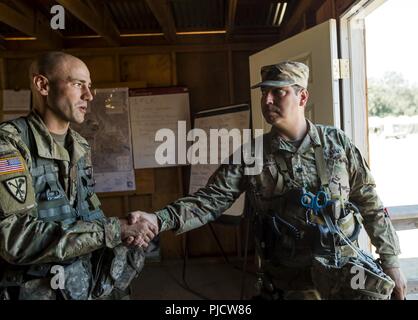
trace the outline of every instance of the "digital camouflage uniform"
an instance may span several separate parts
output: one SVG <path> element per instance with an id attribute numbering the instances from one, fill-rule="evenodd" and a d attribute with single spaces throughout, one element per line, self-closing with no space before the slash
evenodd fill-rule
<path id="1" fill-rule="evenodd" d="M 161 231 L 173 229 L 179 234 L 201 226 L 216 219 L 233 204 L 242 192 L 246 191 L 256 215 L 253 219 L 256 233 L 256 249 L 261 257 L 264 276 L 289 299 L 317 299 L 321 297 L 317 289 L 325 282 L 331 283 L 335 278 L 326 279 L 339 270 L 326 266 L 327 272 L 322 272 L 325 268 L 314 262 L 313 244 L 317 242 L 317 228 L 310 227 L 307 222 L 307 209 L 301 206 L 299 190 L 303 188 L 315 194 L 320 189 L 321 183 L 317 167 L 320 160 L 316 160 L 315 149 L 320 148 L 328 181 L 326 183 L 332 199 L 338 199 L 343 202 L 349 201 L 357 206 L 361 214 L 351 214 L 336 221 L 346 235 L 352 233 L 355 225 L 354 219 L 361 220 L 380 258 L 383 268 L 400 267 L 397 256 L 400 252 L 397 235 L 389 218 L 375 190 L 375 184 L 365 160 L 343 131 L 329 126 L 315 125 L 308 121 L 308 132 L 298 147 L 280 138 L 275 127 L 268 133 L 263 136 L 263 171 L 257 176 L 244 175 L 245 164 L 222 164 L 211 177 L 205 186 L 192 195 L 179 199 L 156 213 L 161 227 Z M 321 290 L 322 297 L 340 299 L 359 297 L 345 295 L 340 285 Z M 356 256 L 352 248 L 344 243 L 337 248 L 341 257 L 352 257 Z M 274 79 L 281 71 L 262 70 L 263 81 L 268 76 Z M 339 278 L 351 276 L 344 270 L 345 274 L 336 274 Z M 381 282 L 378 278 L 376 286 Z"/>
<path id="2" fill-rule="evenodd" d="M 94 183 L 90 155 L 90 148 L 86 140 L 70 128 L 67 135 L 68 151 L 55 142 L 39 115 L 32 113 L 25 119 L 21 118 L 19 123 L 26 122 L 27 141 L 25 142 L 25 130 L 21 131 L 18 126 L 6 122 L 0 125 L 0 161 L 3 166 L 0 172 L 0 290 L 4 298 L 33 299 L 90 299 L 110 295 L 114 282 L 104 270 L 109 269 L 115 256 L 123 256 L 126 261 L 126 248 L 121 245 L 121 228 L 118 219 L 114 217 L 106 218 L 100 208 L 100 202 L 93 190 Z M 62 265 L 65 269 L 65 289 L 59 292 L 51 289 L 50 278 L 54 275 L 50 272 L 52 265 Z M 113 276 L 124 271 L 113 269 Z M 106 261 L 110 266 L 101 266 Z M 96 274 L 91 270 L 99 270 Z"/>

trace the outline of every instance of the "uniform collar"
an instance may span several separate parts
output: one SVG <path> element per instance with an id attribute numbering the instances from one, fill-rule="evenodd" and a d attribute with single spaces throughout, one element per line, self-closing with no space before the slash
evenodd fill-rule
<path id="1" fill-rule="evenodd" d="M 306 119 L 308 128 L 308 132 L 303 139 L 299 147 L 297 148 L 293 145 L 282 138 L 278 134 L 278 129 L 274 125 L 269 133 L 270 139 L 270 147 L 272 152 L 281 151 L 285 151 L 291 153 L 304 153 L 312 147 L 321 146 L 321 141 L 316 127 L 310 120 Z"/>
<path id="2" fill-rule="evenodd" d="M 28 117 L 28 122 L 32 130 L 36 144 L 38 156 L 44 158 L 65 161 L 71 161 L 71 163 L 75 163 L 89 151 L 89 147 L 86 141 L 76 132 L 70 128 L 68 131 L 69 147 L 68 152 L 65 150 L 58 144 L 54 141 L 48 129 L 42 119 L 40 115 L 35 112 L 32 112 Z M 71 155 L 71 160 L 69 156 L 69 155 Z"/>

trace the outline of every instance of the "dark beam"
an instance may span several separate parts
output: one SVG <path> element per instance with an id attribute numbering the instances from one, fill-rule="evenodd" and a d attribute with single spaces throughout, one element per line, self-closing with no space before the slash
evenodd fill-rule
<path id="1" fill-rule="evenodd" d="M 11 7 L 4 3 L 0 2 L 0 21 L 21 32 L 31 37 L 35 37 L 42 42 L 46 42 L 50 46 L 56 48 L 62 48 L 62 38 L 59 32 L 53 31 L 50 27 L 49 20 L 42 16 L 40 12 L 36 12 L 21 0 L 15 0 L 13 3 L 16 8 Z"/>
<path id="2" fill-rule="evenodd" d="M 0 36 L 0 50 L 6 50 L 6 44 L 3 36 L 1 34 Z"/>
<path id="3" fill-rule="evenodd" d="M 26 18 L 26 16 L 14 9 L 10 7 L 4 3 L 0 3 L 0 21 L 27 35 L 35 36 L 35 30 L 33 26 L 33 22 Z"/>
<path id="4" fill-rule="evenodd" d="M 313 12 L 316 13 L 317 11 L 323 4 L 327 0 L 304 0 L 299 2 L 293 10 L 290 17 L 285 20 L 283 24 L 283 28 L 280 32 L 280 39 L 285 39 L 294 34 L 295 29 L 299 25 L 301 21 L 304 21 L 305 15 Z"/>
<path id="5" fill-rule="evenodd" d="M 115 38 L 117 43 L 120 44 L 120 31 L 117 26 L 113 19 L 113 18 L 107 6 L 106 7 L 106 2 L 102 0 L 87 0 L 87 2 L 92 10 L 95 12 L 96 16 L 100 17 L 101 20 L 103 24 L 104 30 L 108 30 L 109 36 Z"/>
<path id="6" fill-rule="evenodd" d="M 18 1 L 13 1 L 13 6 L 20 12 L 25 16 L 33 18 L 33 17 L 35 13 L 35 9 L 32 7 L 28 6 L 27 1 L 26 3 L 20 0 L 16 0 Z"/>
<path id="7" fill-rule="evenodd" d="M 316 24 L 316 11 L 307 11 L 305 14 L 305 25 L 306 29 L 308 29 L 315 26 Z"/>
<path id="8" fill-rule="evenodd" d="M 120 34 L 118 29 L 111 18 L 111 16 L 106 14 L 105 8 L 105 4 L 101 1 L 89 1 L 87 5 L 84 1 L 78 0 L 57 0 L 58 3 L 65 7 L 65 9 L 69 11 L 78 19 L 99 35 L 103 37 L 107 42 L 114 46 L 119 46 L 120 40 Z"/>
<path id="9" fill-rule="evenodd" d="M 165 37 L 169 42 L 174 42 L 176 39 L 176 28 L 175 23 L 172 12 L 170 8 L 167 0 L 146 0 L 147 5 L 151 10 L 161 27 Z"/>
<path id="10" fill-rule="evenodd" d="M 229 0 L 228 3 L 228 13 L 226 21 L 226 37 L 229 39 L 234 29 L 235 20 L 237 7 L 238 0 Z"/>

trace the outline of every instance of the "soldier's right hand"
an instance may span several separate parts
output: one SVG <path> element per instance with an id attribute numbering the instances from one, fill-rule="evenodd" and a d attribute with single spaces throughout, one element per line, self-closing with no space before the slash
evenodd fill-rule
<path id="1" fill-rule="evenodd" d="M 151 240 L 158 234 L 158 223 L 146 216 L 147 215 L 151 215 L 137 211 L 130 214 L 130 215 L 135 214 L 135 219 L 131 218 L 131 215 L 128 219 L 124 218 L 120 219 L 121 227 L 121 237 L 125 245 L 136 246 L 146 248 Z"/>

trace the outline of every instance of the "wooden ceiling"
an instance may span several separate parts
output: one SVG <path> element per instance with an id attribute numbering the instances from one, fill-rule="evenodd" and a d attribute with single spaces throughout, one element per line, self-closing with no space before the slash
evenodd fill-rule
<path id="1" fill-rule="evenodd" d="M 152 40 L 160 44 L 180 44 L 186 37 L 201 38 L 210 35 L 214 35 L 225 42 L 252 41 L 261 41 L 267 39 L 280 39 L 291 33 L 309 13 L 314 13 L 325 2 L 321 0 L 55 0 L 0 0 L 0 48 L 7 49 L 18 41 L 32 41 L 46 44 L 55 48 L 70 48 L 84 41 L 104 46 L 123 46 L 147 44 Z M 62 5 L 65 10 L 65 29 L 56 31 L 50 27 L 51 9 L 55 5 Z"/>

